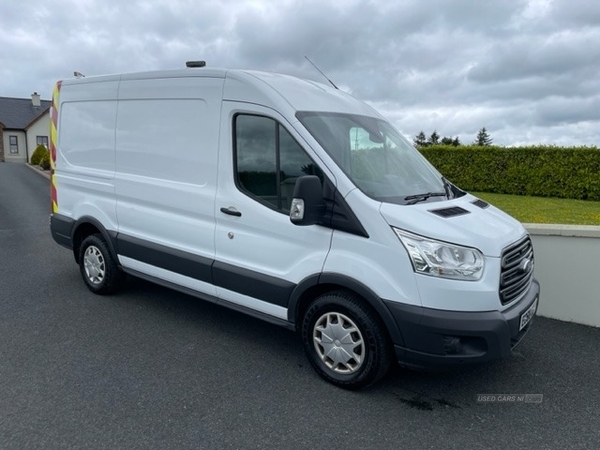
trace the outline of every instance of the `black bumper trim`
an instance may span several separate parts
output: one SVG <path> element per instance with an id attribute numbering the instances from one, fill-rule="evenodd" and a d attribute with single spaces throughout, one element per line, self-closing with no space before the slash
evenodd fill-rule
<path id="1" fill-rule="evenodd" d="M 530 288 L 523 298 L 505 311 L 471 312 L 446 311 L 402 304 L 390 301 L 384 301 L 395 319 L 404 339 L 404 345 L 395 345 L 396 356 L 401 365 L 421 368 L 451 366 L 465 363 L 490 361 L 507 357 L 511 354 L 511 350 L 523 337 L 530 327 L 531 322 L 523 330 L 519 330 L 521 314 L 527 310 L 539 296 L 540 290 L 538 280 L 533 280 Z"/>
<path id="2" fill-rule="evenodd" d="M 58 214 L 50 214 L 50 226 L 51 234 L 55 242 L 64 247 L 69 249 L 73 249 L 72 234 L 73 228 L 75 224 L 75 220 L 69 217 Z"/>
<path id="3" fill-rule="evenodd" d="M 208 283 L 212 283 L 212 272 L 211 267 L 213 260 L 205 257 L 130 236 L 119 233 L 116 235 L 117 249 L 117 253 L 122 256 L 128 257 L 142 262 L 157 267 Z"/>

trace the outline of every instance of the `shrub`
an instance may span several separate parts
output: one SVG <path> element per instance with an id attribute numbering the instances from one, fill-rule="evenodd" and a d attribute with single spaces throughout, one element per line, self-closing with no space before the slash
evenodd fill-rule
<path id="1" fill-rule="evenodd" d="M 31 157 L 30 161 L 32 165 L 41 165 L 41 162 L 43 158 L 47 155 L 48 159 L 48 164 L 49 162 L 49 151 L 44 145 L 40 144 L 41 145 L 38 145 Z"/>
<path id="2" fill-rule="evenodd" d="M 538 146 L 511 148 L 495 146 L 432 146 L 420 149 L 421 153 L 448 179 L 465 190 L 506 194 L 565 198 L 600 201 L 600 149 L 593 147 L 572 147 Z"/>
<path id="3" fill-rule="evenodd" d="M 49 151 L 46 151 L 40 160 L 39 165 L 42 169 L 47 170 L 49 170 L 51 166 L 50 157 Z"/>

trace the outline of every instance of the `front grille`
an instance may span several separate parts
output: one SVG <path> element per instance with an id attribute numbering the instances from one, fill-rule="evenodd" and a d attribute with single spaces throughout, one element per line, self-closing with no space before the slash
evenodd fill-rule
<path id="1" fill-rule="evenodd" d="M 505 305 L 522 297 L 529 288 L 533 277 L 534 256 L 532 244 L 530 238 L 526 238 L 518 242 L 505 250 L 502 255 L 501 262 L 501 271 L 499 292 L 501 303 Z"/>

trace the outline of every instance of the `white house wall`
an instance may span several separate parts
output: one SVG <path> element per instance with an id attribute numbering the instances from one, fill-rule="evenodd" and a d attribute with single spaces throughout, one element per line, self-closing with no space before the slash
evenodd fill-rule
<path id="1" fill-rule="evenodd" d="M 27 144 L 25 132 L 15 130 L 5 129 L 3 138 L 4 144 L 4 152 L 5 162 L 26 162 L 26 144 Z M 10 136 L 17 136 L 18 140 L 18 153 L 11 153 L 10 148 Z"/>
<path id="2" fill-rule="evenodd" d="M 40 118 L 32 125 L 27 129 L 27 136 L 28 156 L 30 160 L 37 146 L 37 142 L 36 140 L 37 136 L 43 136 L 47 137 L 49 143 L 50 137 L 50 118 L 49 113 L 46 113 Z"/>

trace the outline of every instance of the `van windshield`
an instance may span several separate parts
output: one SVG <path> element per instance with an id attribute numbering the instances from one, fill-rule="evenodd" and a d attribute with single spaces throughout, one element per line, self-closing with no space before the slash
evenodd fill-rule
<path id="1" fill-rule="evenodd" d="M 393 127 L 386 121 L 371 117 L 349 114 L 313 112 L 299 112 L 295 115 L 315 139 L 361 191 L 372 198 L 380 201 L 401 204 L 412 204 L 422 201 L 446 200 L 451 194 L 451 187 L 425 158 Z"/>

